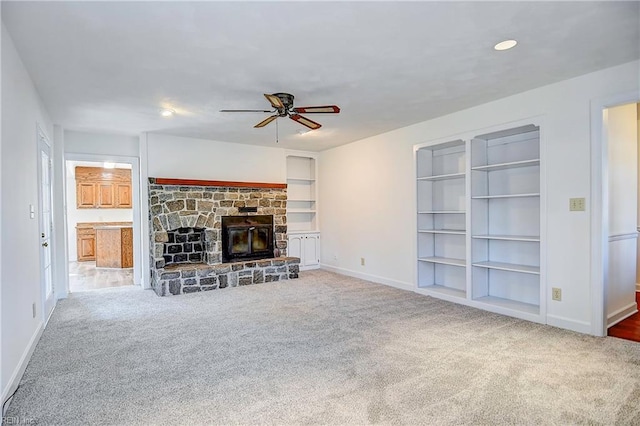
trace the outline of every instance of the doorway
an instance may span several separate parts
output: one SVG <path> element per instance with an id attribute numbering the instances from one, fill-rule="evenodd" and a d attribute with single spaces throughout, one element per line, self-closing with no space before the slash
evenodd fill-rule
<path id="1" fill-rule="evenodd" d="M 135 216 L 134 189 L 137 178 L 137 169 L 132 163 L 109 161 L 91 161 L 69 159 L 65 161 L 66 181 L 66 209 L 69 282 L 69 292 L 77 292 L 95 290 L 113 287 L 130 286 L 135 285 L 135 254 L 134 241 L 138 226 Z"/>
<path id="2" fill-rule="evenodd" d="M 640 222 L 639 195 L 639 151 L 640 144 L 639 121 L 640 103 L 628 103 L 607 108 L 603 111 L 603 135 L 607 148 L 608 232 L 608 252 L 606 298 L 606 307 L 607 334 L 640 342 L 640 321 L 638 321 L 638 300 L 637 291 L 640 274 L 638 258 L 638 231 Z"/>
<path id="3" fill-rule="evenodd" d="M 606 337 L 609 327 L 637 312 L 635 297 L 636 284 L 638 205 L 638 120 L 637 107 L 640 97 L 636 91 L 601 99 L 593 100 L 591 104 L 591 159 L 591 203 L 593 207 L 591 214 L 591 254 L 592 334 Z M 615 107 L 625 106 L 632 117 L 630 126 L 633 134 L 622 146 L 617 143 L 610 144 L 610 128 L 617 119 L 610 122 L 610 115 Z"/>

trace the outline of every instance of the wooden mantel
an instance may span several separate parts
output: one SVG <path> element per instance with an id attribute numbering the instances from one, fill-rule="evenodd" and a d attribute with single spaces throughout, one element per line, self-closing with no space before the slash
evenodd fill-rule
<path id="1" fill-rule="evenodd" d="M 196 186 L 205 186 L 228 187 L 262 188 L 284 189 L 288 188 L 286 183 L 275 183 L 253 182 L 222 181 L 206 180 L 186 179 L 164 178 L 155 178 L 155 184 L 162 185 Z"/>

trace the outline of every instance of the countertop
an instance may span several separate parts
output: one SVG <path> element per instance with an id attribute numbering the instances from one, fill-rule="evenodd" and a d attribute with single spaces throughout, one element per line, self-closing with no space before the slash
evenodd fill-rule
<path id="1" fill-rule="evenodd" d="M 104 230 L 115 229 L 130 228 L 133 226 L 131 225 L 103 225 L 101 226 L 94 226 L 93 228 L 96 230 Z"/>
<path id="2" fill-rule="evenodd" d="M 78 222 L 76 225 L 76 229 L 95 229 L 96 227 L 111 226 L 132 227 L 132 222 Z"/>

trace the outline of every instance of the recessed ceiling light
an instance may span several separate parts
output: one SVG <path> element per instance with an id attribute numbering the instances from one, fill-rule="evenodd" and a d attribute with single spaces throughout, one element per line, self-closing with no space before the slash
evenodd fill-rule
<path id="1" fill-rule="evenodd" d="M 494 47 L 495 50 L 500 51 L 507 50 L 512 48 L 517 45 L 517 41 L 512 39 L 508 40 L 505 40 L 496 44 Z"/>
<path id="2" fill-rule="evenodd" d="M 160 114 L 164 117 L 170 117 L 176 112 L 172 109 L 164 108 L 166 109 L 161 109 Z"/>

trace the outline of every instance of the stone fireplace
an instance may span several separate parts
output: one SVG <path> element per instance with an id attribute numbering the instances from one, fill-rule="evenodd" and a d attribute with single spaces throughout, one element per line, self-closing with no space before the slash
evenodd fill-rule
<path id="1" fill-rule="evenodd" d="M 274 184 L 186 180 L 155 178 L 149 178 L 151 284 L 159 296 L 171 295 L 289 279 L 298 277 L 299 258 L 287 258 L 287 230 L 286 217 L 287 197 L 286 184 Z M 240 251 L 251 243 L 251 248 L 242 255 L 223 258 L 223 246 L 229 248 L 228 234 L 223 234 L 223 223 L 232 227 L 236 239 L 235 250 Z"/>

